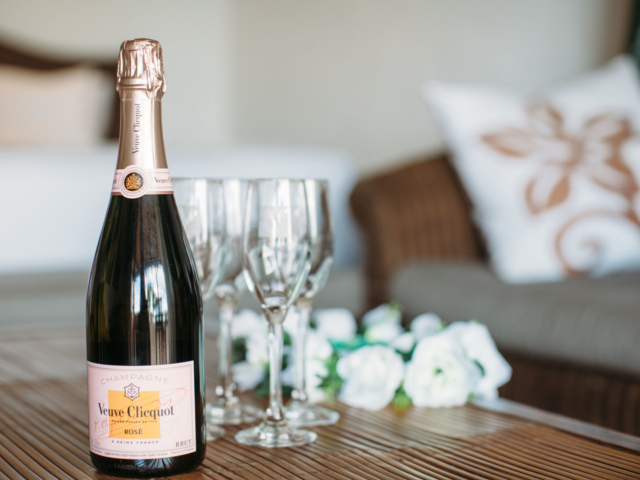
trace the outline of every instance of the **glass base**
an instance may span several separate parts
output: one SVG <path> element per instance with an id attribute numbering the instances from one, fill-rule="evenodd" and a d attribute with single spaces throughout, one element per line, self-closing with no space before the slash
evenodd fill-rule
<path id="1" fill-rule="evenodd" d="M 207 425 L 206 440 L 211 441 L 218 439 L 224 436 L 226 432 L 224 429 L 207 421 Z"/>
<path id="2" fill-rule="evenodd" d="M 235 403 L 226 401 L 223 396 L 214 402 L 208 403 L 206 408 L 207 414 L 207 422 L 212 424 L 223 425 L 236 425 L 244 423 L 250 423 L 264 419 L 264 410 L 258 408 L 249 404 L 242 404 L 236 399 Z"/>
<path id="3" fill-rule="evenodd" d="M 338 412 L 306 402 L 292 401 L 285 408 L 285 417 L 290 425 L 297 426 L 318 426 L 329 425 L 337 423 L 340 417 Z"/>
<path id="4" fill-rule="evenodd" d="M 317 438 L 317 434 L 311 431 L 294 429 L 286 425 L 269 425 L 263 422 L 259 426 L 243 430 L 237 433 L 235 437 L 236 441 L 244 445 L 271 448 L 294 447 L 303 445 L 314 442 Z"/>

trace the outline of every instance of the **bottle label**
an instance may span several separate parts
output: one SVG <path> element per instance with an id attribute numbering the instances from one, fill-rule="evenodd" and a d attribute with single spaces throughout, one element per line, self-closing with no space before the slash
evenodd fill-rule
<path id="1" fill-rule="evenodd" d="M 173 189 L 170 175 L 168 169 L 146 169 L 133 165 L 123 169 L 117 169 L 114 177 L 112 189 L 112 195 L 120 195 L 131 199 L 140 197 L 144 195 L 156 194 L 173 194 Z"/>
<path id="2" fill-rule="evenodd" d="M 173 457 L 196 452 L 195 398 L 194 393 L 194 361 L 172 364 L 144 366 L 118 366 L 88 363 L 88 387 L 90 442 L 90 451 L 104 457 L 123 459 L 147 459 Z"/>

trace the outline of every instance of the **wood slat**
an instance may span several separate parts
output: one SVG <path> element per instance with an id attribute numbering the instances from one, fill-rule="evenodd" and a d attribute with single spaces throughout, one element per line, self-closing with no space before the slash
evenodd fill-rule
<path id="1" fill-rule="evenodd" d="M 636 437 L 615 435 L 587 424 L 574 425 L 566 419 L 536 413 L 522 406 L 500 402 L 452 409 L 410 409 L 400 414 L 389 408 L 379 412 L 369 412 L 337 404 L 331 406 L 341 413 L 341 421 L 334 426 L 317 428 L 318 440 L 313 444 L 300 448 L 268 450 L 239 445 L 232 438 L 241 426 L 226 427 L 227 435 L 222 439 L 209 443 L 205 462 L 196 472 L 172 477 L 176 480 L 210 479 L 219 480 L 319 479 L 332 480 L 417 479 L 446 480 L 496 479 L 555 479 L 559 480 L 640 479 L 640 453 L 634 449 L 640 442 Z M 49 329 L 0 331 L 0 479 L 111 479 L 96 472 L 91 465 L 88 446 L 84 333 L 76 327 Z M 207 368 L 209 393 L 215 381 L 215 368 Z M 208 358 L 214 358 L 214 338 L 207 339 Z M 260 401 L 246 395 L 245 400 L 261 405 Z"/>

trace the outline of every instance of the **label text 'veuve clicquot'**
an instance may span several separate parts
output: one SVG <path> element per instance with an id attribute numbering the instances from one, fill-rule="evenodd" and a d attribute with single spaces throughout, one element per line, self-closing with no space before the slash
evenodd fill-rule
<path id="1" fill-rule="evenodd" d="M 100 414 L 114 418 L 124 418 L 126 416 L 130 418 L 150 418 L 157 419 L 158 417 L 162 417 L 175 415 L 173 405 L 169 408 L 146 409 L 136 405 L 132 405 L 125 409 L 111 409 L 104 405 L 98 402 L 98 406 Z"/>
<path id="2" fill-rule="evenodd" d="M 141 120 L 142 115 L 141 112 L 141 104 L 137 103 L 135 105 L 135 118 L 133 126 L 134 138 L 134 144 L 132 153 L 134 154 L 139 152 L 140 144 L 140 140 Z"/>

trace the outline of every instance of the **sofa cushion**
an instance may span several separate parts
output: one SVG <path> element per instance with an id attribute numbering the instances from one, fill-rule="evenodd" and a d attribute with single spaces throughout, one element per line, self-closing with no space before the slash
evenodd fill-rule
<path id="1" fill-rule="evenodd" d="M 508 352 L 628 374 L 640 377 L 640 294 L 640 272 L 628 272 L 595 279 L 583 278 L 548 284 L 518 285 L 502 283 L 487 266 L 477 263 L 449 263 L 417 263 L 400 269 L 393 278 L 391 290 L 393 298 L 403 305 L 408 319 L 431 310 L 447 321 L 477 319 L 487 325 L 500 348 Z"/>
<path id="2" fill-rule="evenodd" d="M 625 56 L 617 58 L 601 69 L 584 75 L 568 84 L 526 96 L 506 90 L 453 84 L 431 83 L 425 89 L 425 94 L 453 152 L 454 164 L 473 202 L 474 216 L 487 242 L 491 264 L 501 279 L 511 283 L 526 283 L 560 280 L 571 276 L 591 274 L 598 276 L 624 270 L 640 268 L 640 218 L 636 199 L 640 182 L 640 145 L 634 132 L 640 130 L 640 84 L 635 61 Z"/>
<path id="3" fill-rule="evenodd" d="M 48 326 L 72 324 L 84 324 L 86 312 L 86 296 L 89 277 L 89 271 L 78 271 L 76 272 L 61 272 L 37 274 L 5 275 L 0 275 L 0 328 L 28 327 L 44 325 Z"/>

